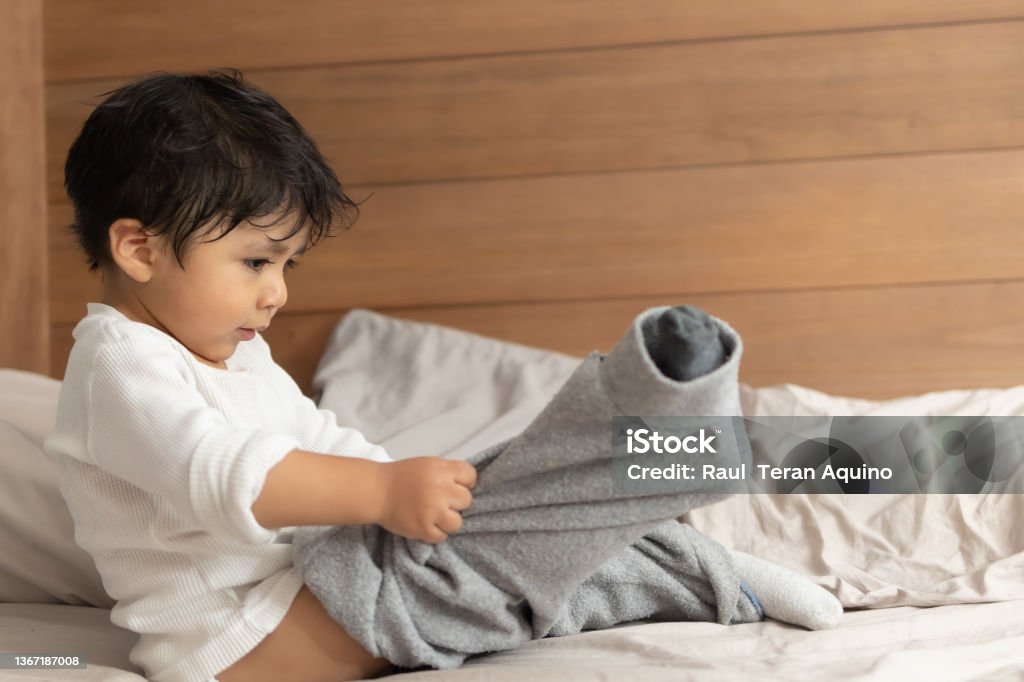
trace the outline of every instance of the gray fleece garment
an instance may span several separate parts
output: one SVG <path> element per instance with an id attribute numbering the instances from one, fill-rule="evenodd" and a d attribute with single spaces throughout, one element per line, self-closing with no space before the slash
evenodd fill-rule
<path id="1" fill-rule="evenodd" d="M 743 342 L 726 322 L 707 316 L 717 327 L 725 358 L 715 369 L 688 381 L 669 379 L 652 359 L 652 348 L 664 356 L 681 339 L 659 337 L 650 320 L 671 310 L 660 306 L 641 313 L 609 354 L 590 353 L 535 420 L 521 434 L 469 458 L 479 474 L 471 507 L 463 512 L 463 528 L 438 545 L 400 537 L 376 525 L 297 528 L 291 554 L 307 585 L 331 616 L 371 653 L 402 667 L 456 668 L 470 655 L 514 648 L 534 638 L 575 633 L 639 619 L 713 621 L 724 624 L 759 621 L 764 615 L 744 591 L 728 551 L 675 519 L 688 510 L 728 496 L 726 485 L 699 479 L 687 482 L 684 491 L 623 493 L 614 485 L 612 473 L 612 416 L 734 416 L 737 449 L 717 455 L 722 466 L 750 463 L 750 449 L 740 415 L 738 374 Z M 675 461 L 699 466 L 707 455 L 679 453 Z"/>

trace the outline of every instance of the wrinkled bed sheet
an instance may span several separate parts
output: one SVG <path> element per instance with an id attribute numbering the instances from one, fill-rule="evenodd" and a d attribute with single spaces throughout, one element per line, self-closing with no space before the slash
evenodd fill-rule
<path id="1" fill-rule="evenodd" d="M 567 682 L 602 679 L 643 682 L 701 680 L 792 680 L 797 679 L 860 680 L 932 679 L 951 680 L 1016 678 L 1024 668 L 1024 600 L 925 608 L 911 607 L 847 611 L 838 629 L 813 632 L 771 621 L 726 627 L 711 623 L 658 623 L 636 624 L 561 638 L 536 639 L 516 650 L 473 657 L 458 670 L 413 672 L 389 677 L 397 682 L 518 682 L 525 679 L 555 679 Z M 62 605 L 0 604 L 0 641 L 8 651 L 84 653 L 91 665 L 87 671 L 0 671 L 0 680 L 81 680 L 91 682 L 139 682 L 143 679 L 126 660 L 133 637 L 109 623 L 109 613 L 103 609 Z"/>

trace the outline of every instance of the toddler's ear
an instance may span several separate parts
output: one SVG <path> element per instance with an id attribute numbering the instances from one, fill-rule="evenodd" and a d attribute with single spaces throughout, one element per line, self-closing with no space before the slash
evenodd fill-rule
<path id="1" fill-rule="evenodd" d="M 132 279 L 140 283 L 147 283 L 153 276 L 154 259 L 157 255 L 156 237 L 146 234 L 140 221 L 128 218 L 119 218 L 112 223 L 109 230 L 109 243 L 112 258 L 117 266 Z"/>

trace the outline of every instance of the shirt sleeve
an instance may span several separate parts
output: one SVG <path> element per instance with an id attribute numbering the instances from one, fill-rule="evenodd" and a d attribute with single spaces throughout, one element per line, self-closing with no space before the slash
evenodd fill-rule
<path id="1" fill-rule="evenodd" d="M 336 415 L 332 410 L 318 408 L 315 402 L 304 394 L 291 376 L 272 360 L 269 345 L 257 334 L 261 345 L 260 350 L 265 356 L 265 361 L 272 365 L 269 370 L 279 388 L 288 398 L 296 410 L 297 430 L 303 444 L 303 448 L 314 452 L 366 459 L 381 462 L 390 462 L 394 461 L 383 447 L 368 441 L 361 432 L 353 428 L 340 426 Z"/>
<path id="2" fill-rule="evenodd" d="M 177 513 L 216 536 L 260 545 L 274 540 L 276 531 L 261 527 L 250 510 L 261 491 L 269 470 L 300 444 L 295 437 L 266 430 L 229 425 L 221 412 L 210 406 L 196 388 L 187 363 L 176 348 L 150 339 L 128 336 L 99 350 L 89 386 L 87 452 L 95 465 L 141 489 L 170 503 Z"/>

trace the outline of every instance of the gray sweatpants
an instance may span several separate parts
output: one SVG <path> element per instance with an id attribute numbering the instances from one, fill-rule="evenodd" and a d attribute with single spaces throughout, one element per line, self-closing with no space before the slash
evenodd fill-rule
<path id="1" fill-rule="evenodd" d="M 643 337 L 642 320 L 668 309 L 660 306 L 641 313 L 609 354 L 591 353 L 525 431 L 468 459 L 478 470 L 472 506 L 463 512 L 463 528 L 438 545 L 403 538 L 375 525 L 297 528 L 291 552 L 304 581 L 332 617 L 371 653 L 402 667 L 456 668 L 470 655 L 514 648 L 531 639 L 567 634 L 639 619 L 716 621 L 723 624 L 761 620 L 763 613 L 744 593 L 727 550 L 674 518 L 693 508 L 725 498 L 726 486 L 700 479 L 686 482 L 684 490 L 622 493 L 612 477 L 612 416 L 740 416 L 738 373 L 742 340 L 728 324 L 713 317 L 728 357 L 717 369 L 689 381 L 674 381 L 658 371 L 646 345 L 665 342 Z M 736 452 L 718 454 L 721 466 L 750 462 L 750 450 L 741 419 L 735 419 Z M 680 453 L 674 460 L 700 467 L 706 455 Z"/>

